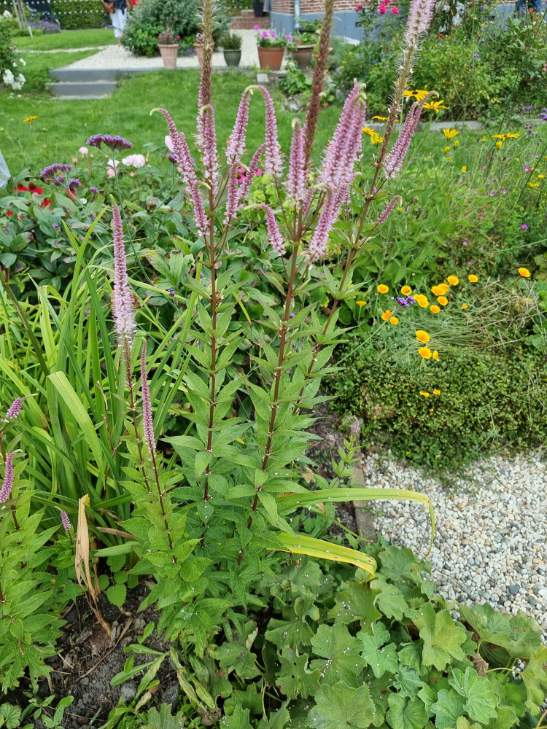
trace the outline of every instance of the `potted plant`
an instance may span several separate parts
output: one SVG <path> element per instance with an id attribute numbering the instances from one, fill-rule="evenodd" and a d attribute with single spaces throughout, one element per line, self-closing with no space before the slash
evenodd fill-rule
<path id="1" fill-rule="evenodd" d="M 227 66 L 234 67 L 238 67 L 241 59 L 241 47 L 242 39 L 240 35 L 227 33 L 220 38 L 220 45 L 223 50 L 224 59 Z"/>
<path id="2" fill-rule="evenodd" d="M 175 35 L 171 29 L 168 29 L 158 35 L 158 45 L 162 59 L 165 68 L 170 69 L 176 69 L 177 58 L 179 47 L 180 36 Z"/>
<path id="3" fill-rule="evenodd" d="M 280 70 L 288 40 L 283 36 L 278 36 L 275 30 L 271 29 L 258 29 L 257 43 L 260 68 L 264 70 L 271 70 L 275 71 Z"/>
<path id="4" fill-rule="evenodd" d="M 291 52 L 292 57 L 298 67 L 303 70 L 309 68 L 311 64 L 314 50 L 320 30 L 320 21 L 302 21 L 293 36 L 291 41 L 288 46 Z"/>

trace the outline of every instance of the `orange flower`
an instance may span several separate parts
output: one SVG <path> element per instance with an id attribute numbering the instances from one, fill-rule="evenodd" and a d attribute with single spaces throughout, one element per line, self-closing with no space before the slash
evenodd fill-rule
<path id="1" fill-rule="evenodd" d="M 412 291 L 411 287 L 407 285 L 403 285 L 401 289 L 401 294 L 405 296 L 407 296 L 411 295 Z"/>
<path id="2" fill-rule="evenodd" d="M 446 306 L 448 303 L 448 299 L 444 296 L 438 296 L 437 299 L 438 303 L 442 306 Z"/>
<path id="3" fill-rule="evenodd" d="M 390 309 L 386 310 L 381 314 L 381 319 L 384 321 L 388 321 L 393 315 L 393 314 L 392 310 L 388 310 Z"/>
<path id="4" fill-rule="evenodd" d="M 422 347 L 418 349 L 418 353 L 422 358 L 427 360 L 432 358 L 432 351 L 427 347 Z"/>
<path id="5" fill-rule="evenodd" d="M 435 304 L 434 304 L 430 306 L 430 312 L 433 314 L 437 314 L 441 311 L 440 307 Z"/>
<path id="6" fill-rule="evenodd" d="M 416 335 L 416 340 L 421 343 L 424 344 L 428 343 L 430 340 L 430 336 L 428 332 L 424 330 L 416 330 L 415 337 Z"/>
<path id="7" fill-rule="evenodd" d="M 440 356 L 437 350 L 434 350 L 432 353 L 432 359 L 439 362 Z"/>
<path id="8" fill-rule="evenodd" d="M 447 281 L 450 286 L 457 286 L 459 283 L 459 278 L 455 275 L 450 275 L 447 277 Z"/>
<path id="9" fill-rule="evenodd" d="M 415 294 L 414 297 L 415 302 L 422 308 L 426 308 L 429 306 L 429 302 L 426 295 L 421 294 Z"/>
<path id="10" fill-rule="evenodd" d="M 441 296 L 447 294 L 449 290 L 449 286 L 445 283 L 441 283 L 441 284 L 436 285 L 431 288 L 432 293 L 436 296 Z"/>
<path id="11" fill-rule="evenodd" d="M 531 277 L 531 273 L 530 272 L 527 268 L 523 267 L 519 267 L 518 269 L 518 273 L 521 277 L 525 278 L 529 278 Z"/>
<path id="12" fill-rule="evenodd" d="M 389 292 L 389 288 L 387 285 L 383 284 L 379 284 L 377 287 L 377 292 L 380 294 L 386 294 Z"/>
<path id="13" fill-rule="evenodd" d="M 476 283 L 479 281 L 479 277 L 477 275 L 473 274 L 469 274 L 468 277 L 469 284 L 470 283 Z"/>
<path id="14" fill-rule="evenodd" d="M 397 316 L 393 316 L 389 319 L 389 323 L 393 326 L 397 326 L 398 325 L 400 320 L 399 319 Z"/>

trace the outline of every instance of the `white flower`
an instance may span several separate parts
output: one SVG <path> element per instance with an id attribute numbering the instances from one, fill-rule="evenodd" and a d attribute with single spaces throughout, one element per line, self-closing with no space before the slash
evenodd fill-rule
<path id="1" fill-rule="evenodd" d="M 166 135 L 165 138 L 165 145 L 170 152 L 172 153 L 174 152 L 174 148 L 172 140 L 170 135 Z"/>
<path id="2" fill-rule="evenodd" d="M 129 155 L 122 159 L 122 164 L 132 167 L 137 168 L 143 168 L 146 164 L 146 158 L 141 154 L 133 154 Z"/>
<path id="3" fill-rule="evenodd" d="M 6 9 L 2 15 L 2 17 L 3 17 L 7 19 L 11 19 L 13 17 L 11 13 L 7 10 Z"/>
<path id="4" fill-rule="evenodd" d="M 21 64 L 24 68 L 26 65 L 26 61 L 22 58 L 20 58 L 19 60 L 20 66 Z"/>
<path id="5" fill-rule="evenodd" d="M 2 79 L 5 84 L 11 86 L 15 79 L 14 75 L 10 69 L 6 69 L 3 73 Z"/>
<path id="6" fill-rule="evenodd" d="M 83 146 L 79 148 L 79 151 L 80 155 L 85 156 L 87 156 L 89 152 L 88 148 L 85 146 Z"/>
<path id="7" fill-rule="evenodd" d="M 109 159 L 107 165 L 106 173 L 107 177 L 111 178 L 115 176 L 116 175 L 116 171 L 119 164 L 119 161 L 113 159 Z"/>

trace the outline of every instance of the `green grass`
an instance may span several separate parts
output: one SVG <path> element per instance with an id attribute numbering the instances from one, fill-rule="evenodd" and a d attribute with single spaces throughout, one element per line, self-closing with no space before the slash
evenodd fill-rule
<path id="1" fill-rule="evenodd" d="M 27 36 L 20 36 L 15 39 L 15 44 L 18 49 L 25 50 L 35 50 L 39 51 L 50 50 L 76 49 L 80 48 L 110 45 L 116 43 L 112 30 L 108 29 L 85 29 L 83 30 L 66 30 L 59 33 L 45 34 L 34 35 L 32 38 Z"/>
<path id="2" fill-rule="evenodd" d="M 185 70 L 174 72 L 157 72 L 133 76 L 123 81 L 112 97 L 102 100 L 89 100 L 61 101 L 44 94 L 0 95 L 0 135 L 3 141 L 2 148 L 11 170 L 16 173 L 24 167 L 34 171 L 53 161 L 68 161 L 89 136 L 94 133 L 111 133 L 124 135 L 134 143 L 135 151 L 142 151 L 144 143 L 153 143 L 163 148 L 166 126 L 159 114 L 150 115 L 151 110 L 160 106 L 167 107 L 192 144 L 194 139 L 198 72 Z M 254 76 L 240 73 L 221 73 L 214 77 L 214 94 L 220 143 L 224 143 L 231 130 L 242 91 L 254 81 Z M 248 147 L 253 150 L 263 139 L 263 104 L 258 95 L 253 100 L 248 135 Z M 322 110 L 316 149 L 321 149 L 333 129 L 339 110 L 338 106 Z M 279 136 L 284 150 L 288 149 L 293 115 L 282 110 L 278 105 Z M 30 126 L 21 121 L 29 115 L 35 115 L 39 118 Z M 276 100 L 281 101 L 281 94 L 275 94 Z"/>

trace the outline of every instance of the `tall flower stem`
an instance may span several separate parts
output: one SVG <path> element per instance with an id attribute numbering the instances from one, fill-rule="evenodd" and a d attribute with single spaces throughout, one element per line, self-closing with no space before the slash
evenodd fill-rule
<path id="1" fill-rule="evenodd" d="M 280 394 L 282 377 L 286 354 L 288 325 L 293 302 L 297 271 L 297 261 L 300 244 L 300 235 L 294 243 L 291 258 L 289 264 L 289 274 L 282 318 L 279 329 L 279 345 L 277 365 L 275 369 L 273 385 L 273 396 L 270 417 L 263 456 L 261 466 L 264 472 L 268 466 L 272 452 L 273 439 L 280 402 Z M 257 508 L 260 490 L 260 485 L 256 489 L 250 511 L 255 512 Z M 248 526 L 252 525 L 252 513 L 249 517 Z"/>
<path id="2" fill-rule="evenodd" d="M 150 486 L 146 471 L 142 444 L 138 429 L 135 391 L 132 373 L 131 356 L 131 350 L 129 341 L 124 339 L 122 348 L 123 356 L 126 372 L 126 379 L 129 395 L 129 407 L 137 449 L 139 461 L 141 468 L 145 485 L 148 492 L 150 492 Z"/>
<path id="3" fill-rule="evenodd" d="M 209 198 L 209 239 L 208 246 L 211 283 L 210 308 L 211 312 L 211 334 L 209 384 L 209 408 L 207 442 L 207 452 L 212 455 L 213 449 L 213 432 L 215 419 L 216 405 L 216 373 L 218 349 L 217 334 L 217 320 L 219 297 L 217 289 L 217 254 L 215 242 L 214 219 L 214 208 L 215 202 L 212 188 L 210 189 Z M 206 470 L 204 491 L 203 498 L 205 502 L 209 499 L 209 484 L 210 466 L 208 465 Z"/>

